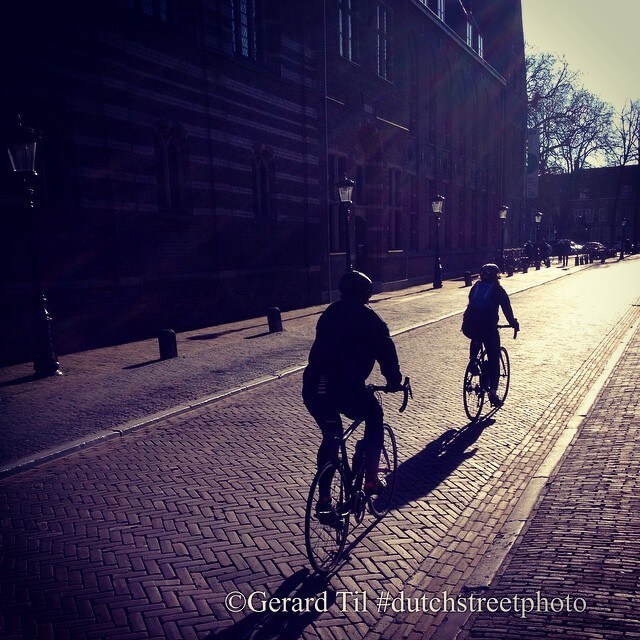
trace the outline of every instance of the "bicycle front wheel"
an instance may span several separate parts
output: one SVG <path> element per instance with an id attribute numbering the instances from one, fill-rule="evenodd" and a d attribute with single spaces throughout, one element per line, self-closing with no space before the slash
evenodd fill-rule
<path id="1" fill-rule="evenodd" d="M 504 346 L 500 348 L 500 366 L 498 382 L 498 387 L 496 391 L 496 394 L 503 404 L 505 401 L 509 390 L 510 382 L 510 365 L 508 353 Z"/>
<path id="2" fill-rule="evenodd" d="M 471 421 L 477 420 L 481 413 L 484 404 L 485 394 L 481 381 L 481 359 L 474 358 L 469 361 L 465 371 L 463 383 L 463 399 L 465 412 Z"/>
<path id="3" fill-rule="evenodd" d="M 334 463 L 329 463 L 318 471 L 311 485 L 306 507 L 305 518 L 305 544 L 308 558 L 313 568 L 319 573 L 328 573 L 337 565 L 341 558 L 349 528 L 349 520 L 347 483 L 342 469 Z M 317 509 L 319 501 L 324 505 L 329 503 L 327 508 Z"/>
<path id="4" fill-rule="evenodd" d="M 378 519 L 382 518 L 390 509 L 394 497 L 397 477 L 397 447 L 394 432 L 388 424 L 384 424 L 384 436 L 383 443 L 378 470 L 378 478 L 386 488 L 378 495 L 371 496 L 368 503 L 370 512 Z"/>

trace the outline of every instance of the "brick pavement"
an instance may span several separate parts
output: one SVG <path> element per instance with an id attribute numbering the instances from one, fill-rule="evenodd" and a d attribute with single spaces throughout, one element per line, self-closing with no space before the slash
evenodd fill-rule
<path id="1" fill-rule="evenodd" d="M 461 593 L 496 546 L 537 469 L 543 463 L 629 327 L 638 321 L 637 262 L 596 267 L 513 296 L 514 306 L 524 325 L 520 338 L 507 343 L 515 368 L 508 404 L 491 425 L 469 426 L 464 419 L 459 388 L 467 344 L 459 335 L 460 317 L 452 316 L 397 337 L 404 370 L 413 376 L 416 398 L 405 415 L 398 417 L 389 398 L 385 409 L 397 432 L 400 454 L 398 501 L 390 515 L 372 529 L 370 519 L 352 533 L 349 559 L 337 575 L 324 582 L 308 574 L 300 527 L 318 437 L 299 401 L 300 376 L 294 374 L 138 430 L 125 437 L 77 452 L 1 481 L 3 628 L 7 637 L 146 637 L 231 637 L 379 638 L 430 637 L 436 632 L 444 616 L 377 610 L 374 598 L 383 591 L 414 597 L 424 594 Z M 328 595 L 330 611 L 299 614 L 230 613 L 224 605 L 226 595 L 237 589 L 246 595 L 257 590 L 274 595 Z M 364 611 L 338 605 L 345 591 L 361 591 L 371 596 Z M 445 300 L 430 293 L 414 298 L 418 305 Z M 465 289 L 450 289 L 464 300 Z M 602 305 L 607 296 L 617 304 Z"/>

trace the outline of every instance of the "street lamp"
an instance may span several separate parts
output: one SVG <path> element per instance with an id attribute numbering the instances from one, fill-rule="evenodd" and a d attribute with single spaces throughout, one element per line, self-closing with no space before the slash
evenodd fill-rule
<path id="1" fill-rule="evenodd" d="M 436 251 L 435 255 L 434 274 L 433 288 L 436 289 L 442 288 L 442 270 L 440 262 L 440 221 L 443 210 L 443 206 L 445 198 L 439 195 L 435 195 L 431 200 L 432 211 L 436 218 L 435 241 L 436 241 L 435 245 Z"/>
<path id="2" fill-rule="evenodd" d="M 355 182 L 347 177 L 345 172 L 344 178 L 340 181 L 336 183 L 340 202 L 340 206 L 344 216 L 345 222 L 345 240 L 346 268 L 347 272 L 352 271 L 353 267 L 351 261 L 350 232 L 350 221 L 349 217 L 350 211 L 350 207 L 352 203 L 352 194 Z"/>
<path id="3" fill-rule="evenodd" d="M 36 179 L 35 162 L 37 143 L 41 136 L 40 132 L 23 125 L 21 116 L 18 116 L 16 125 L 5 131 L 5 140 L 13 172 L 20 180 L 25 199 L 25 206 L 29 219 L 32 246 L 31 251 L 33 293 L 34 299 L 34 361 L 33 366 L 36 376 L 43 377 L 61 374 L 58 361 L 54 350 L 50 327 L 51 317 L 46 308 L 46 300 L 43 291 L 39 261 L 34 204 L 35 183 Z"/>
<path id="4" fill-rule="evenodd" d="M 540 225 L 543 215 L 541 212 L 537 212 L 534 217 L 535 217 L 536 227 L 534 255 L 535 255 L 535 266 L 536 270 L 540 270 L 539 247 L 539 233 Z"/>
<path id="5" fill-rule="evenodd" d="M 627 220 L 624 217 L 621 221 L 622 231 L 621 247 L 620 256 L 620 260 L 626 259 L 625 258 L 624 252 L 625 240 L 625 232 Z"/>
<path id="6" fill-rule="evenodd" d="M 508 206 L 502 205 L 499 210 L 499 218 L 501 222 L 501 232 L 500 255 L 500 268 L 501 272 L 505 272 L 504 249 L 504 245 L 505 231 L 506 221 L 508 213 Z"/>

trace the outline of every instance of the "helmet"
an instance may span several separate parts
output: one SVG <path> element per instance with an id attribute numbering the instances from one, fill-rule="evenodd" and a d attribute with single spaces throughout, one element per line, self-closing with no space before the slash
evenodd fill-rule
<path id="1" fill-rule="evenodd" d="M 370 278 L 363 273 L 356 271 L 348 271 L 340 278 L 339 287 L 343 299 L 354 299 L 366 303 L 372 295 L 373 291 L 372 282 Z"/>
<path id="2" fill-rule="evenodd" d="M 500 270 L 497 264 L 489 263 L 482 266 L 480 270 L 480 278 L 482 282 L 492 283 L 497 282 L 500 277 Z"/>

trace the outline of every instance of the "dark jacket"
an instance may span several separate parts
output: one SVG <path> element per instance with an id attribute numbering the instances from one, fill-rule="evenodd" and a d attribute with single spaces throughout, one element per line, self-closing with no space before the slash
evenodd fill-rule
<path id="1" fill-rule="evenodd" d="M 361 303 L 348 300 L 341 300 L 330 305 L 319 318 L 316 329 L 316 337 L 309 354 L 309 361 L 303 376 L 303 396 L 316 393 L 320 377 L 324 376 L 329 394 L 335 398 L 363 390 L 377 360 L 382 374 L 390 386 L 398 386 L 402 382 L 396 349 L 386 324 L 371 308 Z"/>
<path id="2" fill-rule="evenodd" d="M 508 294 L 500 284 L 477 281 L 469 292 L 469 302 L 463 317 L 462 331 L 466 337 L 473 339 L 479 339 L 489 331 L 497 330 L 499 318 L 499 308 L 501 308 L 508 323 L 513 326 L 517 323 L 513 313 Z"/>

